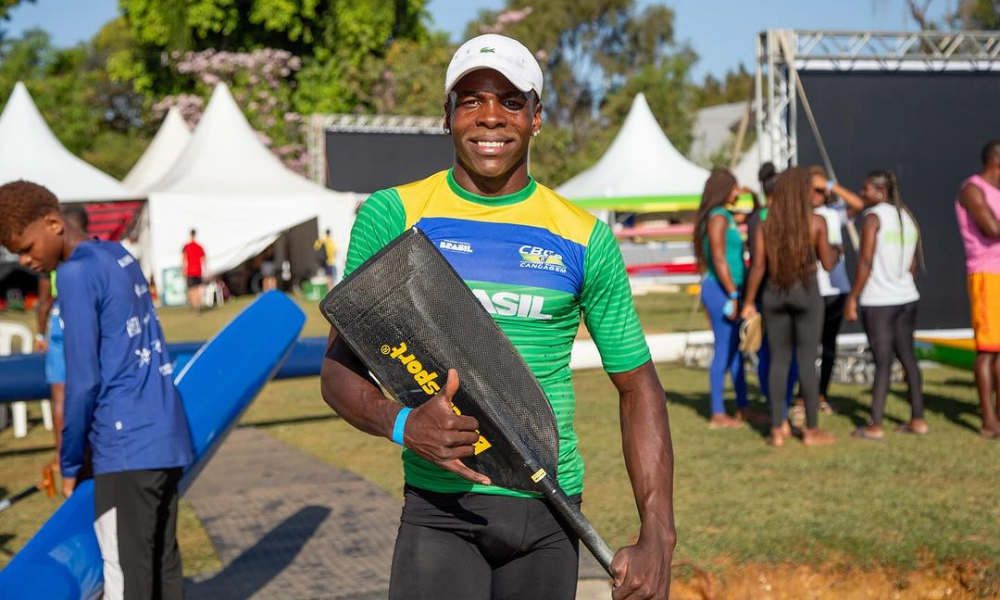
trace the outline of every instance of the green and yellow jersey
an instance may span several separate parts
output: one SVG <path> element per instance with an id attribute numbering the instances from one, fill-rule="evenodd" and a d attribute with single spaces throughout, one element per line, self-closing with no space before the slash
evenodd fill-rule
<path id="1" fill-rule="evenodd" d="M 445 256 L 522 356 L 551 403 L 559 429 L 558 481 L 567 494 L 582 493 L 584 469 L 574 429 L 575 400 L 569 364 L 573 344 L 582 317 L 601 354 L 605 370 L 610 373 L 628 372 L 651 359 L 635 310 L 620 250 L 608 225 L 531 179 L 524 189 L 508 196 L 482 197 L 460 188 L 449 169 L 414 183 L 374 192 L 361 208 L 352 230 L 346 262 L 345 276 L 410 227 L 419 227 Z M 469 492 L 522 496 L 532 495 L 503 488 L 474 484 L 403 450 L 405 483 L 424 489 L 444 493 Z"/>

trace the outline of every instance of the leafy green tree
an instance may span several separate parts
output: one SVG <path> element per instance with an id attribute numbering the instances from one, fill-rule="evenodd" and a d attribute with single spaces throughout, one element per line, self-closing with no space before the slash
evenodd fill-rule
<path id="1" fill-rule="evenodd" d="M 399 0 L 375 2 L 359 0 L 120 0 L 120 5 L 135 39 L 135 47 L 113 57 L 109 68 L 118 79 L 134 82 L 136 89 L 153 98 L 192 91 L 190 78 L 180 77 L 171 66 L 184 53 L 211 50 L 222 52 L 247 53 L 266 48 L 288 52 L 302 60 L 304 66 L 297 74 L 296 107 L 303 112 L 347 112 L 357 107 L 371 109 L 371 91 L 358 88 L 355 84 L 370 79 L 364 68 L 372 57 L 384 57 L 393 42 L 400 40 L 421 40 L 427 38 L 425 0 Z"/>
<path id="2" fill-rule="evenodd" d="M 61 142 L 73 153 L 87 157 L 97 149 L 102 148 L 89 162 L 117 177 L 123 176 L 136 160 L 150 132 L 143 119 L 142 100 L 128 86 L 111 80 L 104 67 L 107 56 L 128 41 L 121 36 L 125 31 L 119 21 L 112 21 L 101 30 L 91 42 L 66 49 L 53 48 L 49 35 L 40 30 L 28 30 L 19 38 L 6 39 L 0 42 L 0 101 L 5 102 L 17 81 L 23 81 L 43 116 Z M 119 148 L 118 152 L 107 151 L 113 146 Z"/>
<path id="3" fill-rule="evenodd" d="M 302 142 L 301 117 L 292 111 L 292 74 L 301 67 L 301 61 L 285 50 L 259 49 L 248 53 L 218 52 L 211 50 L 183 53 L 175 63 L 178 74 L 189 77 L 194 85 L 195 94 L 180 94 L 168 96 L 152 107 L 158 115 L 163 115 L 170 106 L 177 106 L 189 123 L 194 124 L 200 119 L 205 103 L 217 84 L 224 83 L 228 85 L 237 103 L 245 112 L 261 140 L 289 167 L 304 172 L 306 157 Z"/>
<path id="4" fill-rule="evenodd" d="M 8 21 L 10 18 L 10 10 L 20 4 L 22 0 L 0 0 L 0 21 Z M 0 41 L 2 41 L 4 37 L 4 31 L 2 27 L 0 27 Z M 34 0 L 27 0 L 30 2 L 34 2 Z"/>
<path id="5" fill-rule="evenodd" d="M 966 30 L 995 30 L 1000 29 L 1000 0 L 960 0 L 958 9 L 951 19 L 956 27 Z"/>
<path id="6" fill-rule="evenodd" d="M 745 65 L 741 64 L 737 69 L 728 71 L 721 82 L 710 74 L 706 76 L 701 86 L 696 89 L 694 103 L 697 108 L 702 108 L 722 104 L 738 102 L 745 102 L 750 99 L 754 88 L 754 75 L 747 71 Z"/>

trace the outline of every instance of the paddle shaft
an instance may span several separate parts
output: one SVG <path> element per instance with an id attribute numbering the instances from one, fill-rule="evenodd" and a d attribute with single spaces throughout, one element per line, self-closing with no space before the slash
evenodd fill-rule
<path id="1" fill-rule="evenodd" d="M 39 484 L 28 488 L 8 498 L 0 500 L 0 512 L 2 512 L 9 508 L 18 502 L 35 494 L 42 490 L 42 486 Z"/>
<path id="2" fill-rule="evenodd" d="M 43 477 L 41 482 L 18 493 L 8 498 L 0 500 L 0 512 L 4 511 L 20 501 L 31 496 L 40 491 L 45 491 L 48 497 L 53 497 L 55 494 L 55 486 L 52 466 L 47 465 L 42 470 Z"/>
<path id="3" fill-rule="evenodd" d="M 538 483 L 539 488 L 550 503 L 570 526 L 591 552 L 608 574 L 613 577 L 611 570 L 611 563 L 614 553 L 610 546 L 606 543 L 586 517 L 557 484 L 548 475 Z"/>

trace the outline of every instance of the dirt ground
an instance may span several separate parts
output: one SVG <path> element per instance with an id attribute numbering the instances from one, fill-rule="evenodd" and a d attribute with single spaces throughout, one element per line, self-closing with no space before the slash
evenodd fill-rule
<path id="1" fill-rule="evenodd" d="M 675 579 L 671 595 L 672 600 L 842 600 L 850 599 L 879 600 L 914 600 L 935 599 L 976 600 L 1000 598 L 1000 565 L 929 566 L 916 571 L 900 574 L 889 571 L 854 569 L 824 572 L 805 566 L 775 565 L 748 565 L 733 569 L 724 569 L 724 575 L 713 574 L 689 565 L 680 565 L 675 571 Z"/>

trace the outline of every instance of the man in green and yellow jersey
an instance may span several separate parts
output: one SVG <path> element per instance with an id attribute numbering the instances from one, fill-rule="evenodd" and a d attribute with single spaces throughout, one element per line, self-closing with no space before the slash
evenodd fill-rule
<path id="1" fill-rule="evenodd" d="M 671 558 L 675 542 L 672 494 L 673 460 L 665 398 L 637 318 L 620 251 L 609 227 L 528 176 L 528 144 L 541 128 L 542 71 L 531 52 L 515 40 L 490 33 L 466 42 L 455 54 L 446 74 L 445 129 L 454 138 L 455 166 L 418 182 L 375 192 L 359 210 L 348 250 L 345 276 L 412 225 L 421 229 L 441 251 L 518 350 L 548 396 L 559 427 L 558 484 L 577 502 L 583 496 L 584 470 L 574 429 L 575 400 L 568 361 L 581 316 L 601 353 L 604 366 L 620 395 L 624 454 L 642 524 L 637 543 L 617 551 L 612 566 L 615 576 L 614 599 L 667 598 L 669 591 Z M 403 445 L 405 499 L 391 573 L 390 598 L 424 599 L 575 598 L 579 542 L 539 496 L 493 486 L 487 477 L 468 468 L 459 459 L 473 454 L 478 422 L 450 410 L 461 373 L 450 371 L 444 391 L 411 412 L 384 397 L 336 331 L 332 331 L 321 378 L 323 398 L 348 422 L 369 434 L 386 437 Z"/>

